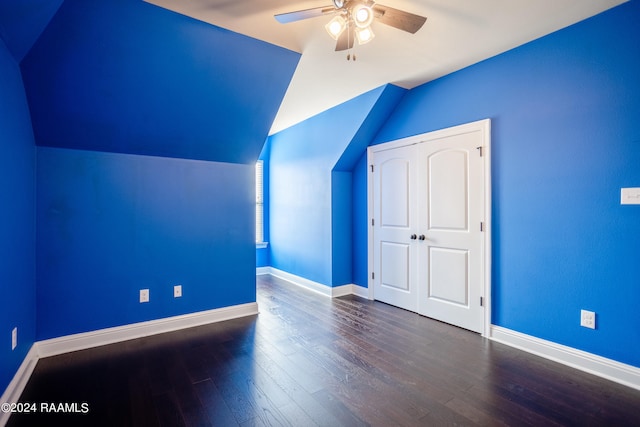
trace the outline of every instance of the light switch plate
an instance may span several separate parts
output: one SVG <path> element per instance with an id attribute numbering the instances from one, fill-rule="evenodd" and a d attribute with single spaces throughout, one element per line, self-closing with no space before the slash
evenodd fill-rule
<path id="1" fill-rule="evenodd" d="M 621 188 L 621 204 L 640 204 L 640 188 Z"/>

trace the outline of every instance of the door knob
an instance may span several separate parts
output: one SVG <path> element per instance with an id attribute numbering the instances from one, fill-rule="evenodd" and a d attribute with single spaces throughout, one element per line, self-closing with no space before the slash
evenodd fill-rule
<path id="1" fill-rule="evenodd" d="M 410 236 L 411 240 L 415 240 L 417 239 L 417 235 L 415 234 L 413 234 Z"/>
<path id="2" fill-rule="evenodd" d="M 419 240 L 424 241 L 426 238 L 424 234 L 422 234 L 419 236 Z"/>

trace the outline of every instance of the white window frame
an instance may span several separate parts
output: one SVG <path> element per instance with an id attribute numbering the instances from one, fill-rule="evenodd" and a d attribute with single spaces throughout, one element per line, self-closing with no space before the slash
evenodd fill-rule
<path id="1" fill-rule="evenodd" d="M 256 195 L 256 248 L 264 248 L 267 244 L 264 240 L 264 160 L 257 160 L 255 167 Z"/>

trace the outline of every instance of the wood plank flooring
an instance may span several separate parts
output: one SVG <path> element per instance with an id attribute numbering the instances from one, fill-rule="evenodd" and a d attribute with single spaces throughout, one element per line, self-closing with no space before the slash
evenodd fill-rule
<path id="1" fill-rule="evenodd" d="M 59 413 L 13 414 L 8 426 L 304 426 L 438 426 L 443 425 L 530 426 L 640 426 L 640 392 L 479 337 L 479 335 L 377 302 L 351 296 L 331 300 L 269 276 L 258 276 L 259 315 L 47 358 L 39 362 L 20 401 L 37 403 L 87 403 L 88 413 Z"/>

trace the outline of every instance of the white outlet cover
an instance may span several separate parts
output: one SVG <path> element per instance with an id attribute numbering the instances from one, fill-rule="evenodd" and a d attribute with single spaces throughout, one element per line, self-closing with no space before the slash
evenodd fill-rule
<path id="1" fill-rule="evenodd" d="M 640 188 L 621 188 L 621 204 L 625 205 L 626 204 L 640 204 Z"/>
<path id="2" fill-rule="evenodd" d="M 149 289 L 141 289 L 140 292 L 140 303 L 150 302 L 149 301 Z"/>
<path id="3" fill-rule="evenodd" d="M 591 311 L 585 310 L 581 310 L 581 319 L 580 326 L 588 328 L 593 329 L 597 328 L 595 326 L 595 321 L 596 313 Z"/>
<path id="4" fill-rule="evenodd" d="M 16 326 L 12 331 L 12 352 L 17 346 L 17 335 L 18 331 Z"/>
<path id="5" fill-rule="evenodd" d="M 182 297 L 182 285 L 175 285 L 174 288 L 174 298 L 177 298 Z"/>

